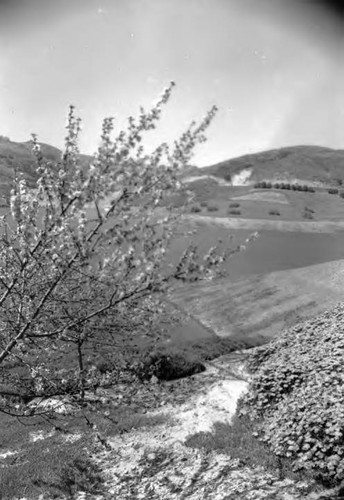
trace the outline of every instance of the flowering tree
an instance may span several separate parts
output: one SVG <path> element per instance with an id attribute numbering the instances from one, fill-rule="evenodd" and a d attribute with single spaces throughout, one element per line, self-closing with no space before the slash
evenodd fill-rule
<path id="1" fill-rule="evenodd" d="M 0 396 L 12 395 L 13 387 L 21 388 L 25 379 L 25 395 L 57 394 L 64 390 L 83 394 L 87 386 L 83 350 L 96 331 L 105 333 L 114 326 L 120 328 L 129 323 L 147 325 L 162 311 L 161 296 L 174 281 L 212 276 L 226 255 L 219 255 L 213 247 L 201 259 L 195 247 L 189 245 L 175 266 L 170 266 L 166 258 L 166 251 L 180 222 L 184 206 L 178 209 L 171 205 L 171 195 L 184 194 L 187 203 L 190 197 L 178 176 L 188 163 L 195 146 L 205 140 L 204 133 L 216 114 L 216 107 L 212 108 L 198 126 L 193 123 L 172 147 L 164 143 L 147 155 L 141 144 L 144 133 L 156 127 L 163 107 L 168 101 L 174 84 L 172 82 L 149 112 L 142 109 L 138 118 L 129 117 L 127 129 L 112 139 L 114 125 L 112 117 L 104 120 L 99 148 L 91 162 L 86 165 L 81 161 L 78 146 L 81 123 L 70 106 L 64 152 L 59 162 L 55 163 L 43 159 L 37 137 L 33 135 L 33 150 L 36 160 L 38 178 L 36 190 L 29 190 L 22 175 L 16 177 L 11 197 L 11 215 L 1 218 L 0 276 Z M 62 378 L 57 361 L 66 350 L 75 349 L 77 364 L 71 376 Z"/>

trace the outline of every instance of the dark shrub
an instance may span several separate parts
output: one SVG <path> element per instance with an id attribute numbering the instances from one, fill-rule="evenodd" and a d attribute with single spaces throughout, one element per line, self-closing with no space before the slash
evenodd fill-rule
<path id="1" fill-rule="evenodd" d="M 260 188 L 261 187 L 261 183 L 259 182 L 258 182 L 254 184 L 254 188 Z"/>
<path id="2" fill-rule="evenodd" d="M 344 191 L 341 191 L 339 195 L 341 198 L 344 198 Z"/>
<path id="3" fill-rule="evenodd" d="M 294 191 L 298 190 L 297 189 L 297 187 L 294 183 L 292 186 L 291 184 L 291 189 Z"/>
<path id="4" fill-rule="evenodd" d="M 273 188 L 272 187 L 272 186 L 271 182 L 267 182 L 266 184 L 266 188 L 269 189 Z"/>
<path id="5" fill-rule="evenodd" d="M 286 189 L 286 186 L 285 188 L 286 184 L 285 183 L 281 183 L 280 185 L 280 189 Z"/>
<path id="6" fill-rule="evenodd" d="M 315 189 L 313 187 L 309 187 L 308 190 L 310 193 L 315 193 Z"/>
<path id="7" fill-rule="evenodd" d="M 184 354 L 176 352 L 167 353 L 167 352 L 158 351 L 146 356 L 135 371 L 141 380 L 149 380 L 153 375 L 160 380 L 174 380 L 182 378 L 205 371 L 205 365 L 189 354 Z"/>
<path id="8" fill-rule="evenodd" d="M 234 203 L 230 203 L 229 206 L 231 208 L 236 208 L 240 207 L 240 203 L 236 202 L 232 202 Z"/>
<path id="9" fill-rule="evenodd" d="M 328 191 L 329 194 L 338 194 L 339 190 L 338 192 L 338 189 L 334 188 L 330 188 Z"/>
<path id="10" fill-rule="evenodd" d="M 303 216 L 303 218 L 308 219 L 314 219 L 312 212 L 304 211 Z"/>
<path id="11" fill-rule="evenodd" d="M 199 205 L 193 205 L 192 207 L 191 205 L 190 212 L 192 213 L 196 213 L 201 212 L 202 209 L 201 208 Z"/>
<path id="12" fill-rule="evenodd" d="M 261 184 L 261 188 L 265 189 L 266 187 L 266 181 L 262 181 Z"/>
<path id="13" fill-rule="evenodd" d="M 275 189 L 280 189 L 280 183 L 275 183 L 274 186 Z"/>
<path id="14" fill-rule="evenodd" d="M 308 187 L 307 185 L 303 185 L 302 188 L 303 191 L 306 192 L 307 192 L 309 188 Z"/>
<path id="15" fill-rule="evenodd" d="M 291 189 L 291 185 L 288 183 L 285 184 L 285 189 L 290 190 Z"/>
<path id="16" fill-rule="evenodd" d="M 218 206 L 214 205 L 208 205 L 207 208 L 208 211 L 211 212 L 217 211 L 219 210 Z"/>
<path id="17" fill-rule="evenodd" d="M 273 215 L 280 216 L 280 214 L 279 210 L 275 209 L 271 209 L 269 212 L 269 215 Z"/>
<path id="18" fill-rule="evenodd" d="M 236 209 L 232 209 L 228 211 L 229 214 L 234 215 L 241 215 L 241 211 Z"/>

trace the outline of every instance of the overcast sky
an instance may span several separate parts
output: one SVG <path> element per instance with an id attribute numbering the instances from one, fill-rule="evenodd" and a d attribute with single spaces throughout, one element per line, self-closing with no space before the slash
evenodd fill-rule
<path id="1" fill-rule="evenodd" d="M 32 131 L 37 133 L 41 141 L 60 147 L 63 143 L 65 119 L 69 104 L 74 104 L 83 121 L 81 150 L 86 153 L 95 152 L 102 120 L 105 116 L 116 116 L 119 128 L 130 114 L 137 114 L 140 104 L 148 108 L 171 79 L 177 84 L 172 98 L 164 113 L 158 132 L 147 140 L 150 147 L 161 140 L 174 140 L 193 119 L 200 119 L 213 103 L 219 107 L 219 112 L 208 133 L 208 141 L 197 149 L 193 164 L 203 166 L 251 152 L 293 144 L 315 144 L 344 149 L 344 74 L 343 67 L 344 29 L 337 16 L 321 6 L 321 2 L 308 0 L 0 0 L 0 133 L 16 141 L 27 141 Z"/>

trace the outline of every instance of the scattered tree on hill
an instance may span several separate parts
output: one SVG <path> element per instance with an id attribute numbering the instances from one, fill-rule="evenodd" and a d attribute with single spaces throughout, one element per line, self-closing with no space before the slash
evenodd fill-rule
<path id="1" fill-rule="evenodd" d="M 189 281 L 216 276 L 219 266 L 232 252 L 224 242 L 222 251 L 212 246 L 206 255 L 200 255 L 195 244 L 189 244 L 174 267 L 166 261 L 166 253 L 180 223 L 184 207 L 176 210 L 170 203 L 172 195 L 182 193 L 189 202 L 191 196 L 179 179 L 179 175 L 190 160 L 194 147 L 205 140 L 204 133 L 215 116 L 216 107 L 212 108 L 198 126 L 194 122 L 171 148 L 164 142 L 150 154 L 145 154 L 142 144 L 143 134 L 156 127 L 163 107 L 168 102 L 172 89 L 172 83 L 150 111 L 141 110 L 138 119 L 129 118 L 127 128 L 112 139 L 114 124 L 113 118 L 104 119 L 100 147 L 86 169 L 80 163 L 78 144 L 81 125 L 71 106 L 68 118 L 65 148 L 60 161 L 54 164 L 43 157 L 36 136 L 33 136 L 33 150 L 36 160 L 38 179 L 36 191 L 30 190 L 21 174 L 16 177 L 11 199 L 11 216 L 1 218 L 0 276 L 0 411 L 23 412 L 22 399 L 5 397 L 10 392 L 27 397 L 75 392 L 82 398 L 86 389 L 99 382 L 85 361 L 85 350 L 91 340 L 109 334 L 128 333 L 139 327 L 149 335 L 155 320 L 164 311 L 162 299 L 170 285 L 178 281 Z M 60 359 L 75 352 L 74 365 L 62 370 Z"/>

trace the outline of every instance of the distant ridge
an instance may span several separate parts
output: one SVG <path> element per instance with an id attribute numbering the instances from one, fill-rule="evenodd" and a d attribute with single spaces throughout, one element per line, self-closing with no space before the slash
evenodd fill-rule
<path id="1" fill-rule="evenodd" d="M 31 141 L 23 142 L 16 142 L 12 141 L 6 137 L 0 135 L 0 197 L 7 198 L 10 191 L 12 182 L 16 171 L 23 173 L 27 181 L 29 186 L 34 187 L 36 183 L 37 177 L 35 169 L 35 159 L 33 154 Z M 56 162 L 61 159 L 61 150 L 48 144 L 40 143 L 41 149 L 43 154 L 46 159 Z M 84 155 L 80 155 L 82 162 L 88 161 L 91 157 Z"/>
<path id="2" fill-rule="evenodd" d="M 193 175 L 209 175 L 231 181 L 235 176 L 242 175 L 246 180 L 245 184 L 253 184 L 256 182 L 265 180 L 276 181 L 288 181 L 303 180 L 309 182 L 329 185 L 336 184 L 336 179 L 343 179 L 344 185 L 344 150 L 339 149 L 337 150 L 325 147 L 306 145 L 300 145 L 289 147 L 279 148 L 253 154 L 249 154 L 225 161 L 206 167 L 198 169 L 198 174 L 193 171 Z"/>
<path id="3" fill-rule="evenodd" d="M 339 185 L 342 179 L 344 186 L 344 150 L 337 150 L 325 147 L 301 145 L 270 150 L 253 154 L 248 154 L 232 159 L 223 161 L 213 165 L 201 168 L 189 165 L 183 173 L 183 177 L 187 178 L 209 176 L 230 182 L 237 185 L 244 184 L 249 185 L 262 180 L 296 182 L 304 182 L 322 185 Z M 0 197 L 4 198 L 8 197 L 16 169 L 23 173 L 29 185 L 34 187 L 36 183 L 35 160 L 32 151 L 31 142 L 15 142 L 5 137 L 0 135 Z M 57 161 L 61 160 L 61 150 L 48 144 L 40 143 L 43 154 L 48 160 Z M 91 156 L 80 154 L 81 162 L 85 164 L 90 161 Z"/>

